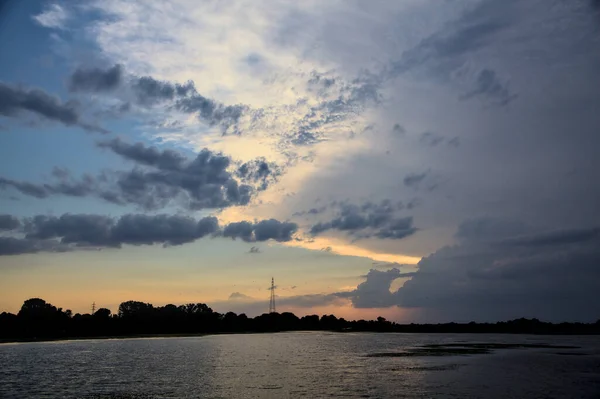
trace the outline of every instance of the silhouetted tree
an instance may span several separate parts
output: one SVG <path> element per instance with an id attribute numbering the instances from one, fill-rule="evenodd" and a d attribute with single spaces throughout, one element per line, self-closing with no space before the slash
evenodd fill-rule
<path id="1" fill-rule="evenodd" d="M 94 318 L 99 319 L 108 319 L 111 315 L 111 310 L 110 310 L 106 308 L 98 308 L 93 315 Z"/>
<path id="2" fill-rule="evenodd" d="M 0 314 L 0 339 L 40 339 L 70 337 L 82 337 L 170 333 L 264 332 L 308 330 L 395 332 L 460 333 L 519 333 L 542 334 L 600 334 L 600 320 L 590 324 L 578 323 L 562 323 L 558 324 L 546 323 L 536 319 L 520 319 L 495 323 L 487 323 L 403 324 L 395 324 L 380 316 L 375 320 L 364 320 L 350 321 L 330 315 L 310 315 L 299 318 L 291 312 L 275 313 L 266 313 L 250 319 L 244 314 L 237 315 L 231 311 L 223 315 L 213 311 L 208 305 L 201 303 L 192 303 L 178 306 L 171 304 L 156 308 L 152 304 L 136 301 L 127 301 L 120 304 L 118 314 L 111 317 L 111 311 L 106 308 L 100 308 L 93 314 L 73 314 L 70 310 L 63 310 L 54 306 L 39 298 L 32 298 L 25 301 L 17 315 L 4 312 Z"/>

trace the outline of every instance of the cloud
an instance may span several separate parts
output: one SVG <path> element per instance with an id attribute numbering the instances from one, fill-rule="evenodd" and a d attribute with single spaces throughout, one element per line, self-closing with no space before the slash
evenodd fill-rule
<path id="1" fill-rule="evenodd" d="M 483 69 L 479 74 L 477 78 L 475 88 L 459 97 L 462 100 L 467 100 L 479 96 L 483 97 L 498 105 L 502 106 L 506 105 L 518 96 L 510 93 L 509 87 L 508 83 L 501 82 L 498 78 L 495 71 L 488 69 Z"/>
<path id="2" fill-rule="evenodd" d="M 31 254 L 41 252 L 64 252 L 68 250 L 68 246 L 61 244 L 60 242 L 39 240 L 23 238 L 6 237 L 0 236 L 0 256 L 18 255 L 25 254 Z"/>
<path id="3" fill-rule="evenodd" d="M 39 14 L 32 17 L 38 24 L 47 28 L 64 29 L 68 20 L 70 16 L 66 9 L 58 4 L 51 4 L 47 6 L 43 12 Z"/>
<path id="4" fill-rule="evenodd" d="M 405 217 L 393 219 L 382 228 L 374 234 L 376 238 L 385 239 L 402 239 L 412 235 L 417 232 L 417 228 L 413 227 L 413 217 Z"/>
<path id="5" fill-rule="evenodd" d="M 501 9 L 489 1 L 483 1 L 462 15 L 451 27 L 447 27 L 423 39 L 415 46 L 403 52 L 399 60 L 392 63 L 390 70 L 391 76 L 396 76 L 410 71 L 417 68 L 426 68 L 437 74 L 446 75 L 463 65 L 464 57 L 492 43 L 493 37 L 509 26 L 506 15 L 507 11 Z"/>
<path id="6" fill-rule="evenodd" d="M 490 242 L 509 238 L 516 235 L 520 235 L 526 232 L 529 228 L 522 222 L 511 220 L 507 220 L 490 217 L 481 217 L 468 219 L 462 222 L 458 227 L 455 235 L 460 241 L 483 242 Z"/>
<path id="7" fill-rule="evenodd" d="M 252 254 L 256 254 L 261 253 L 261 252 L 260 248 L 256 247 L 257 246 L 252 246 L 248 252 L 248 253 Z"/>
<path id="8" fill-rule="evenodd" d="M 4 83 L 0 82 L 0 115 L 7 117 L 19 117 L 26 111 L 34 114 L 49 120 L 59 122 L 67 126 L 78 126 L 90 132 L 107 133 L 106 129 L 81 121 L 81 117 L 74 103 L 71 102 L 63 103 L 57 98 L 50 95 L 40 89 L 29 89 L 21 87 L 12 87 Z"/>
<path id="9" fill-rule="evenodd" d="M 420 142 L 428 146 L 433 147 L 434 147 L 443 142 L 445 139 L 444 137 L 433 132 L 428 131 L 422 133 L 419 139 Z"/>
<path id="10" fill-rule="evenodd" d="M 253 242 L 253 223 L 246 221 L 237 222 L 229 223 L 223 230 L 223 236 L 228 237 L 234 239 L 239 238 L 247 242 Z"/>
<path id="11" fill-rule="evenodd" d="M 590 241 L 599 237 L 600 235 L 600 228 L 589 228 L 585 229 L 576 229 L 560 230 L 526 236 L 521 236 L 504 240 L 504 244 L 515 246 L 529 247 L 558 246 Z"/>
<path id="12" fill-rule="evenodd" d="M 123 100 L 127 100 L 127 93 L 132 92 L 133 100 L 137 105 L 145 107 L 152 107 L 157 105 L 166 106 L 188 114 L 196 114 L 199 120 L 206 123 L 210 126 L 220 125 L 226 131 L 231 127 L 236 127 L 243 113 L 249 110 L 248 106 L 240 105 L 225 105 L 198 93 L 193 82 L 189 81 L 184 84 L 158 80 L 150 76 L 130 76 L 126 77 L 123 68 L 119 63 L 107 69 L 97 68 L 77 68 L 69 78 L 69 90 L 76 92 L 108 93 L 120 87 L 124 90 L 120 94 Z"/>
<path id="13" fill-rule="evenodd" d="M 19 219 L 11 215 L 4 214 L 0 214 L 0 231 L 8 231 L 17 229 L 21 225 Z"/>
<path id="14" fill-rule="evenodd" d="M 242 105 L 232 105 L 226 106 L 222 104 L 218 103 L 199 94 L 195 93 L 188 97 L 178 99 L 175 105 L 177 109 L 186 113 L 192 113 L 197 114 L 198 119 L 206 122 L 211 126 L 221 124 L 226 129 L 237 124 L 242 115 L 249 107 Z"/>
<path id="15" fill-rule="evenodd" d="M 187 161 L 187 158 L 175 151 L 169 149 L 161 151 L 154 147 L 149 147 L 141 143 L 136 143 L 132 144 L 125 142 L 118 138 L 100 142 L 96 145 L 101 148 L 106 148 L 126 159 L 143 165 L 155 167 L 162 170 L 181 170 Z"/>
<path id="16" fill-rule="evenodd" d="M 183 85 L 180 84 L 157 80 L 149 76 L 144 76 L 137 78 L 132 78 L 130 82 L 132 89 L 136 96 L 138 103 L 149 105 L 164 101 L 172 100 L 178 97 L 183 97 L 196 92 L 193 82 L 189 82 Z"/>
<path id="17" fill-rule="evenodd" d="M 229 295 L 228 300 L 233 301 L 250 301 L 254 300 L 254 298 L 239 292 L 234 292 Z"/>
<path id="18" fill-rule="evenodd" d="M 234 222 L 227 225 L 223 230 L 223 236 L 234 239 L 239 238 L 247 242 L 257 242 L 266 241 L 272 239 L 281 242 L 286 242 L 291 240 L 298 227 L 296 223 L 288 222 L 283 222 L 273 219 L 269 219 L 254 223 L 246 221 Z"/>
<path id="19" fill-rule="evenodd" d="M 395 123 L 392 129 L 393 133 L 399 136 L 403 136 L 406 134 L 406 130 L 403 126 L 398 123 Z"/>
<path id="20" fill-rule="evenodd" d="M 460 139 L 459 137 L 455 137 L 447 141 L 448 146 L 457 147 L 460 145 Z"/>
<path id="21" fill-rule="evenodd" d="M 420 261 L 416 272 L 402 273 L 396 268 L 383 272 L 372 269 L 356 290 L 335 294 L 341 297 L 350 299 L 355 307 L 383 307 L 398 306 L 406 308 L 419 308 L 424 321 L 468 321 L 472 320 L 491 321 L 524 317 L 536 317 L 553 321 L 577 320 L 582 321 L 596 321 L 600 307 L 595 300 L 597 287 L 600 282 L 600 229 L 594 228 L 531 233 L 523 236 L 523 227 L 520 223 L 489 219 L 473 220 L 464 223 L 457 231 L 460 241 L 459 245 L 443 247 Z M 391 282 L 400 277 L 412 277 L 395 292 L 390 292 Z"/>
<path id="22" fill-rule="evenodd" d="M 275 179 L 276 167 L 268 164 L 264 160 L 256 161 L 254 165 L 259 165 L 255 169 L 247 162 L 244 173 L 240 173 L 240 169 L 236 170 L 237 177 L 229 170 L 232 166 L 232 159 L 220 153 L 216 153 L 206 149 L 201 150 L 194 159 L 190 160 L 178 153 L 171 150 L 160 151 L 153 147 L 147 147 L 140 143 L 129 144 L 116 139 L 98 144 L 112 151 L 126 159 L 151 168 L 150 170 L 135 168 L 128 172 L 119 173 L 116 181 L 119 197 L 125 202 L 138 204 L 150 209 L 163 206 L 177 198 L 181 198 L 186 207 L 190 209 L 221 208 L 236 205 L 245 205 L 249 203 L 258 183 L 258 189 L 264 189 Z"/>
<path id="23" fill-rule="evenodd" d="M 412 217 L 407 217 L 399 218 L 395 217 L 395 213 L 404 207 L 402 203 L 394 204 L 389 200 L 384 200 L 380 203 L 366 202 L 361 206 L 345 203 L 341 204 L 341 208 L 336 217 L 328 222 L 319 222 L 311 227 L 310 232 L 313 236 L 318 235 L 329 230 L 335 230 L 344 231 L 359 238 L 365 238 L 373 236 L 384 239 L 399 239 L 404 238 L 413 234 L 418 230 L 411 225 L 413 221 Z"/>
<path id="24" fill-rule="evenodd" d="M 473 319 L 486 320 L 522 317 L 536 317 L 554 321 L 577 320 L 596 321 L 600 306 L 593 299 L 600 280 L 600 271 L 597 266 L 600 262 L 600 239 L 590 231 L 585 234 L 563 234 L 555 236 L 551 241 L 560 241 L 562 245 L 538 245 L 547 242 L 547 234 L 521 241 L 521 245 L 506 246 L 467 241 L 456 247 L 446 247 L 419 262 L 419 270 L 413 279 L 398 291 L 398 304 L 402 306 L 428 308 L 437 315 L 444 314 L 446 319 L 465 320 Z M 557 236 L 568 237 L 568 240 L 556 240 Z"/>
<path id="25" fill-rule="evenodd" d="M 38 198 L 44 198 L 54 195 L 62 195 L 79 197 L 94 196 L 116 204 L 133 204 L 145 209 L 158 209 L 174 203 L 192 210 L 225 207 L 248 204 L 257 191 L 266 189 L 282 171 L 273 163 L 269 163 L 262 159 L 248 162 L 238 166 L 227 156 L 204 149 L 199 152 L 195 158 L 191 159 L 173 150 L 161 150 L 141 143 L 131 144 L 117 139 L 98 143 L 99 147 L 107 149 L 136 165 L 133 169 L 126 171 L 104 171 L 97 176 L 84 175 L 79 179 L 72 178 L 68 170 L 53 171 L 54 180 L 43 184 L 37 184 L 0 177 L 0 188 L 5 189 L 10 187 L 24 194 Z"/>
<path id="26" fill-rule="evenodd" d="M 78 180 L 71 177 L 70 173 L 67 169 L 53 168 L 52 175 L 56 181 L 47 183 L 39 184 L 21 181 L 0 177 L 0 189 L 6 190 L 11 187 L 23 194 L 40 199 L 46 198 L 55 195 L 62 195 L 76 197 L 84 197 L 94 195 L 101 197 L 109 197 L 110 193 L 102 191 L 99 185 L 105 176 L 101 174 L 98 178 L 85 174 Z M 120 202 L 115 200 L 110 202 Z"/>
<path id="27" fill-rule="evenodd" d="M 336 296 L 350 299 L 354 307 L 359 308 L 383 308 L 395 305 L 397 302 L 395 295 L 389 291 L 393 281 L 400 278 L 406 278 L 414 276 L 415 273 L 403 273 L 396 267 L 386 271 L 380 271 L 372 268 L 365 277 L 365 281 L 359 284 L 355 290 L 347 292 L 343 292 L 335 294 Z"/>
<path id="28" fill-rule="evenodd" d="M 4 190 L 8 187 L 12 187 L 17 190 L 23 194 L 31 196 L 38 198 L 46 198 L 49 194 L 46 189 L 42 186 L 31 183 L 26 182 L 22 182 L 10 179 L 0 177 L 0 185 Z"/>
<path id="29" fill-rule="evenodd" d="M 426 178 L 429 172 L 427 171 L 419 174 L 415 173 L 413 173 L 409 174 L 404 177 L 403 181 L 404 185 L 409 187 L 418 188 L 419 184 Z"/>
<path id="30" fill-rule="evenodd" d="M 296 232 L 298 227 L 296 223 L 288 222 L 283 222 L 273 219 L 267 219 L 254 224 L 254 229 L 255 239 L 258 241 L 265 241 L 271 239 L 278 241 L 289 241 L 292 239 L 292 235 Z"/>
<path id="31" fill-rule="evenodd" d="M 94 92 L 104 92 L 114 90 L 121 84 L 123 76 L 122 66 L 117 64 L 106 70 L 99 68 L 77 68 L 69 78 L 68 87 L 70 91 L 75 92 L 81 91 Z"/>
<path id="32" fill-rule="evenodd" d="M 263 158 L 257 159 L 243 163 L 238 167 L 235 173 L 239 178 L 245 181 L 260 183 L 259 189 L 264 190 L 280 176 L 283 174 L 283 170 L 275 162 L 268 162 L 266 159 Z"/>
<path id="33" fill-rule="evenodd" d="M 88 214 L 64 214 L 60 217 L 40 215 L 20 221 L 9 215 L 2 215 L 0 229 L 14 232 L 15 236 L 0 236 L 0 255 L 13 255 L 29 253 L 69 251 L 79 249 L 119 248 L 125 245 L 139 246 L 161 244 L 165 246 L 175 246 L 189 243 L 208 236 L 215 237 L 219 235 L 230 236 L 226 232 L 237 231 L 236 237 L 245 238 L 239 234 L 238 224 L 232 223 L 220 228 L 217 218 L 209 216 L 197 220 L 186 216 L 161 214 L 157 215 L 127 214 L 116 219 L 108 216 Z M 250 237 L 247 241 L 265 241 L 269 240 L 284 241 L 291 239 L 291 233 L 289 223 L 270 220 L 250 224 Z M 266 234 L 261 229 L 265 225 L 269 227 Z M 14 231 L 22 225 L 22 230 Z M 276 224 L 279 228 L 272 228 Z"/>
<path id="34" fill-rule="evenodd" d="M 324 212 L 328 209 L 327 205 L 316 208 L 312 208 L 307 211 L 298 211 L 293 213 L 293 216 L 306 216 L 304 215 L 314 216 L 320 214 Z"/>

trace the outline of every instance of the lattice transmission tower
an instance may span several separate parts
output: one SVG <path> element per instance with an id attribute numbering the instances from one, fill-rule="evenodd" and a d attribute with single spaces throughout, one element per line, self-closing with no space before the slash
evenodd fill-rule
<path id="1" fill-rule="evenodd" d="M 276 313 L 275 296 L 275 289 L 274 278 L 272 278 L 272 280 L 270 290 L 270 296 L 269 313 Z"/>

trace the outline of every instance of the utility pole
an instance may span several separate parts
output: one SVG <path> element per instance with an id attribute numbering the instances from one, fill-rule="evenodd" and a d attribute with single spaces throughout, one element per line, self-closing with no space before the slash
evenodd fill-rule
<path id="1" fill-rule="evenodd" d="M 95 302 L 93 302 L 91 308 L 91 314 L 93 315 L 95 313 L 96 307 Z"/>
<path id="2" fill-rule="evenodd" d="M 269 313 L 276 313 L 275 296 L 275 290 L 274 279 L 272 276 L 272 280 L 270 290 L 270 296 Z"/>

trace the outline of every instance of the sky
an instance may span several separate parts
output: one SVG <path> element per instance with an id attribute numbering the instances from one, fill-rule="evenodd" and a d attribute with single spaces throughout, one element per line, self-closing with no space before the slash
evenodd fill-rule
<path id="1" fill-rule="evenodd" d="M 258 315 L 268 310 L 270 277 L 275 277 L 278 310 L 304 314 L 332 314 L 351 319 L 383 317 L 400 322 L 495 321 L 525 317 L 553 321 L 594 321 L 600 319 L 600 156 L 600 2 L 596 0 L 460 0 L 302 1 L 186 0 L 170 1 L 85 0 L 81 1 L 3 1 L 0 6 L 0 303 L 0 311 L 17 312 L 25 298 L 39 297 L 72 312 L 89 312 L 92 303 L 116 311 L 121 301 L 138 300 L 158 305 L 204 302 L 216 310 Z"/>

